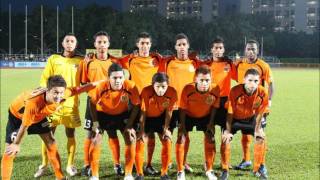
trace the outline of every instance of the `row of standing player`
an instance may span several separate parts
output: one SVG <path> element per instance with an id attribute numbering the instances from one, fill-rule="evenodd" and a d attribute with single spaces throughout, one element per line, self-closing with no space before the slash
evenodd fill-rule
<path id="1" fill-rule="evenodd" d="M 141 88 L 145 84 L 150 84 L 151 75 L 158 71 L 159 65 L 155 58 L 150 57 L 149 51 L 151 46 L 151 37 L 145 33 L 141 33 L 137 40 L 137 45 L 139 49 L 138 56 L 129 56 L 129 58 L 123 58 L 123 67 L 127 67 L 131 75 L 131 79 L 135 81 L 139 91 L 139 84 Z M 169 84 L 173 82 L 173 86 L 178 92 L 180 94 L 184 85 L 193 82 L 193 78 L 195 69 L 195 65 L 194 61 L 188 58 L 188 54 L 189 42 L 187 37 L 181 34 L 177 36 L 176 43 L 177 57 L 166 63 L 167 72 L 170 78 Z M 218 61 L 211 64 L 213 77 L 213 82 L 217 81 L 215 78 L 221 78 L 217 83 L 221 85 L 229 86 L 229 87 L 222 88 L 221 95 L 223 98 L 225 95 L 223 91 L 230 89 L 230 74 L 232 73 L 233 64 L 229 61 L 221 58 L 224 52 L 223 41 L 217 39 L 212 48 L 213 54 L 213 62 Z M 84 67 L 88 67 L 87 72 L 92 73 L 91 78 L 98 78 L 100 72 L 105 78 L 107 71 L 107 67 L 111 65 L 111 61 L 100 61 L 110 58 L 107 54 L 107 50 L 109 46 L 109 37 L 107 34 L 99 32 L 95 37 L 95 46 L 97 50 L 97 53 L 95 57 L 97 61 L 91 61 Z M 43 74 L 42 82 L 45 82 L 46 77 L 54 73 L 61 73 L 66 76 L 73 76 L 80 78 L 83 83 L 86 79 L 78 76 L 77 72 L 69 75 L 63 74 L 68 69 L 58 59 L 62 59 L 68 57 L 68 51 L 72 50 L 72 45 L 77 41 L 73 35 L 65 37 L 63 42 L 65 49 L 66 57 L 56 56 L 49 58 L 47 66 Z M 108 133 L 109 137 L 109 142 L 112 148 L 114 163 L 115 161 L 115 170 L 121 173 L 121 167 L 119 161 L 119 142 L 114 132 Z M 73 146 L 74 137 L 73 133 L 67 133 L 74 128 L 69 128 L 66 126 L 66 130 L 68 138 L 68 150 L 69 148 L 69 143 L 74 148 L 68 151 L 69 155 L 68 161 L 67 172 L 72 175 L 69 171 L 75 169 L 73 166 L 69 167 L 73 160 L 75 144 Z M 50 116 L 51 124 L 58 120 L 58 124 L 61 123 L 66 125 L 65 121 L 66 117 L 71 114 L 66 110 L 68 106 L 66 105 L 63 113 Z M 260 65 L 256 65 L 260 71 L 260 74 L 265 75 L 265 77 L 271 77 L 270 72 Z M 250 50 L 246 46 L 246 50 L 254 56 L 257 56 L 257 43 L 250 43 L 254 50 Z M 89 143 L 85 142 L 85 146 L 89 144 L 89 147 L 85 149 L 85 156 L 88 155 L 88 158 L 85 157 L 85 164 L 89 158 L 89 153 L 86 153 L 86 149 L 90 149 L 90 139 Z M 238 69 L 246 65 L 251 63 L 243 63 L 240 61 L 236 66 Z M 252 58 L 248 54 L 249 60 L 252 59 L 253 65 L 258 61 L 256 57 Z M 40 172 L 47 166 L 46 162 L 42 164 L 44 165 L 39 168 Z M 184 147 L 187 151 L 188 147 L 188 136 L 186 136 L 187 142 Z M 78 112 L 76 111 L 72 119 L 80 119 L 76 116 Z M 73 101 L 75 106 L 77 101 L 77 97 L 75 97 Z M 248 153 L 245 153 L 244 160 L 247 160 Z M 73 80 L 72 82 L 77 83 L 77 78 Z M 75 108 L 70 105 L 72 112 Z M 262 76 L 263 81 L 267 80 Z M 52 72 L 54 68 L 57 72 Z M 93 137 L 89 133 L 89 137 Z M 73 64 L 69 62 L 68 65 Z M 245 152 L 249 149 L 247 148 Z"/>

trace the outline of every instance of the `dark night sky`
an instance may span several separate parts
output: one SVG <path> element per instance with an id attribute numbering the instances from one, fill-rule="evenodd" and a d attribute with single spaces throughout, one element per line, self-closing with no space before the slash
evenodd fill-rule
<path id="1" fill-rule="evenodd" d="M 24 12 L 25 5 L 28 5 L 28 9 L 32 9 L 34 7 L 42 4 L 49 7 L 56 8 L 56 6 L 58 6 L 62 9 L 69 6 L 74 6 L 78 8 L 82 8 L 93 3 L 104 6 L 110 6 L 117 10 L 121 10 L 121 0 L 1 0 L 1 11 L 8 11 L 8 5 L 11 4 L 12 13 L 13 12 Z"/>

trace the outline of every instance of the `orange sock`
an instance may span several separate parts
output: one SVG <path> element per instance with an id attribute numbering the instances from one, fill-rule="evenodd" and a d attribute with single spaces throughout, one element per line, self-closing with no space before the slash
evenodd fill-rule
<path id="1" fill-rule="evenodd" d="M 171 159 L 171 140 L 167 139 L 161 141 L 162 145 L 161 154 L 161 161 L 162 165 L 161 172 L 161 176 L 166 175 L 168 171 L 168 167 Z"/>
<path id="2" fill-rule="evenodd" d="M 129 145 L 125 145 L 125 175 L 132 174 L 132 171 L 135 158 L 135 144 L 131 144 Z"/>
<path id="3" fill-rule="evenodd" d="M 143 175 L 143 171 L 144 155 L 144 142 L 142 140 L 138 140 L 136 143 L 136 149 L 135 160 L 135 164 L 136 170 L 138 175 Z"/>
<path id="4" fill-rule="evenodd" d="M 93 142 L 90 146 L 90 152 L 89 150 L 90 156 L 90 165 L 92 173 L 92 176 L 99 177 L 99 164 L 101 149 L 101 145 L 99 144 L 93 144 Z"/>
<path id="5" fill-rule="evenodd" d="M 243 160 L 248 161 L 250 161 L 250 145 L 252 141 L 252 136 L 248 134 L 242 134 L 242 139 L 241 139 L 243 154 Z"/>
<path id="6" fill-rule="evenodd" d="M 1 174 L 2 180 L 10 180 L 12 173 L 13 167 L 13 163 L 15 156 L 11 155 L 8 155 L 4 153 L 2 157 L 1 164 Z"/>
<path id="7" fill-rule="evenodd" d="M 84 141 L 84 165 L 86 166 L 90 165 L 90 163 L 89 158 L 90 160 L 89 153 L 91 143 L 91 139 L 90 138 L 86 138 Z"/>
<path id="8" fill-rule="evenodd" d="M 189 146 L 190 142 L 189 133 L 187 133 L 186 136 L 184 148 L 184 157 L 183 164 L 185 165 L 187 161 L 187 155 L 189 150 Z"/>
<path id="9" fill-rule="evenodd" d="M 147 145 L 147 165 L 150 166 L 151 166 L 152 159 L 155 147 L 155 138 L 148 138 Z"/>
<path id="10" fill-rule="evenodd" d="M 204 149 L 206 165 L 207 171 L 212 170 L 213 165 L 216 152 L 215 144 L 214 142 L 210 143 L 210 139 L 205 135 L 204 140 Z"/>
<path id="11" fill-rule="evenodd" d="M 49 160 L 50 161 L 55 173 L 56 178 L 61 179 L 64 177 L 61 167 L 61 162 L 60 157 L 58 151 L 57 144 L 55 143 L 48 145 L 47 150 L 47 152 Z"/>
<path id="12" fill-rule="evenodd" d="M 118 137 L 114 138 L 108 138 L 109 146 L 111 150 L 113 160 L 114 164 L 115 164 L 119 165 L 120 163 L 120 145 Z"/>
<path id="13" fill-rule="evenodd" d="M 170 157 L 168 165 L 169 163 L 169 165 L 173 163 L 172 158 L 171 152 L 172 153 L 171 151 L 172 151 L 172 141 L 170 139 L 171 145 L 170 143 L 170 148 L 171 150 L 169 151 Z"/>
<path id="14" fill-rule="evenodd" d="M 178 172 L 181 172 L 183 170 L 184 166 L 183 162 L 184 160 L 184 143 L 176 143 L 176 154 L 177 168 Z"/>
<path id="15" fill-rule="evenodd" d="M 266 158 L 267 146 L 267 140 L 265 137 L 264 142 L 263 158 L 261 164 L 263 164 L 263 166 L 266 162 Z"/>
<path id="16" fill-rule="evenodd" d="M 265 147 L 264 143 L 258 144 L 260 143 L 255 143 L 254 146 L 254 163 L 253 170 L 254 172 L 258 171 L 259 168 L 263 159 L 264 145 Z"/>
<path id="17" fill-rule="evenodd" d="M 231 151 L 231 146 L 230 144 L 226 144 L 222 143 L 221 146 L 220 150 L 221 156 L 221 160 L 222 168 L 223 170 L 227 170 L 228 172 L 229 168 L 230 157 Z"/>

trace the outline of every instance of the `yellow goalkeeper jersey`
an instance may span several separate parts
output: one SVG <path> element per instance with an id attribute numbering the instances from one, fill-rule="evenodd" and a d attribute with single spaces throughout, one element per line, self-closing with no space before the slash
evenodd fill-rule
<path id="1" fill-rule="evenodd" d="M 83 57 L 75 55 L 75 56 L 69 58 L 58 54 L 53 54 L 55 55 L 52 55 L 48 58 L 47 63 L 43 72 L 42 73 L 40 82 L 40 86 L 45 87 L 47 86 L 47 81 L 50 76 L 55 75 L 61 75 L 65 80 L 67 84 L 67 87 L 75 87 L 80 85 L 80 74 L 78 66 Z M 78 108 L 79 104 L 79 97 L 80 96 L 76 95 L 66 99 L 65 103 L 63 103 L 63 106 L 66 107 L 74 108 Z"/>

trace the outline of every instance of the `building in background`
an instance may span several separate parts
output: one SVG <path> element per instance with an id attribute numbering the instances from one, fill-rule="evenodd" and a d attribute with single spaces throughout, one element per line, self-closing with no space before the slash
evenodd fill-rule
<path id="1" fill-rule="evenodd" d="M 303 31 L 309 33 L 319 32 L 319 0 L 122 0 L 122 10 L 131 12 L 143 9 L 147 9 L 156 11 L 168 19 L 178 19 L 184 17 L 195 17 L 206 23 L 218 16 L 243 13 L 248 14 L 264 14 L 273 16 L 276 22 L 274 31 L 287 31 L 296 32 Z"/>
<path id="2" fill-rule="evenodd" d="M 219 11 L 218 15 L 221 16 L 230 15 L 234 15 L 239 14 L 241 9 L 240 10 L 241 6 L 241 1 L 239 0 L 219 0 L 218 5 L 219 3 L 218 11 Z"/>
<path id="3" fill-rule="evenodd" d="M 273 16 L 276 22 L 275 31 L 287 31 L 296 32 L 303 31 L 308 33 L 312 33 L 319 32 L 319 4 L 320 6 L 319 0 L 241 0 L 240 7 L 240 12 L 244 13 L 255 14 L 265 14 Z"/>
<path id="4" fill-rule="evenodd" d="M 129 11 L 133 12 L 138 10 L 145 9 L 154 10 L 168 19 L 177 19 L 185 17 L 194 17 L 205 22 L 209 22 L 213 19 L 218 16 L 218 0 L 122 0 L 122 9 L 125 11 Z"/>

